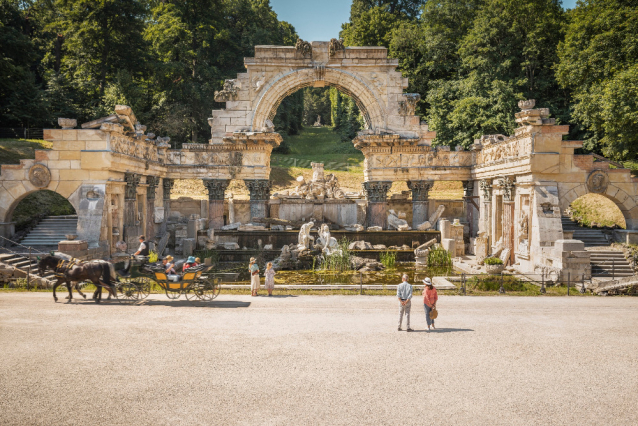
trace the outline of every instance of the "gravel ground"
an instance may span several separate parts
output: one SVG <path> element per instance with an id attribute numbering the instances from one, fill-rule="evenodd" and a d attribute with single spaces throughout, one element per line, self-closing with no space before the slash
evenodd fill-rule
<path id="1" fill-rule="evenodd" d="M 54 303 L 50 293 L 2 293 L 0 301 L 0 424 L 137 424 L 331 424 L 496 424 L 511 425 L 550 424 L 638 424 L 638 298 L 520 297 L 442 297 L 437 332 L 422 332 L 426 322 L 418 297 L 413 310 L 414 333 L 396 332 L 397 304 L 393 297 L 341 296 L 258 297 L 222 295 L 209 306 L 167 300 L 163 295 L 151 295 L 151 300 L 140 306 L 123 306 L 116 303 Z"/>

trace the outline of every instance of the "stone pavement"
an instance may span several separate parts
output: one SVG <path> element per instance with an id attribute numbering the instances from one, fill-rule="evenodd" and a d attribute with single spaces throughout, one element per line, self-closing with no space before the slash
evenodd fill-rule
<path id="1" fill-rule="evenodd" d="M 437 332 L 424 333 L 425 320 L 418 297 L 412 307 L 414 333 L 396 332 L 397 304 L 393 297 L 351 296 L 252 297 L 222 294 L 211 306 L 169 301 L 162 295 L 155 295 L 143 306 L 123 306 L 113 302 L 97 305 L 83 300 L 73 304 L 53 303 L 51 293 L 0 293 L 0 424 L 433 424 L 498 424 L 509 425 L 550 424 L 638 424 L 635 397 L 638 387 L 638 298 L 553 297 L 441 297 Z"/>

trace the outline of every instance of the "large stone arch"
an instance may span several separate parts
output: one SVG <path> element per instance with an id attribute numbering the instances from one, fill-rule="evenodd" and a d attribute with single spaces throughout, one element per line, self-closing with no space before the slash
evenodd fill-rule
<path id="1" fill-rule="evenodd" d="M 620 187 L 613 182 L 608 185 L 606 190 L 602 192 L 593 192 L 604 196 L 613 202 L 620 210 L 625 218 L 627 230 L 634 230 L 638 229 L 638 208 L 633 197 Z M 576 200 L 584 195 L 591 193 L 586 183 L 562 183 L 558 182 L 559 198 L 559 203 L 562 213 Z"/>
<path id="2" fill-rule="evenodd" d="M 73 207 L 77 213 L 79 209 L 79 198 L 71 196 L 66 196 L 60 193 L 55 190 L 46 188 L 36 188 L 24 192 L 13 201 L 2 214 L 0 217 L 1 222 L 8 222 L 12 220 L 14 211 L 21 201 L 25 199 L 28 196 L 39 191 L 50 191 L 55 193 L 59 195 L 68 200 Z M 78 188 L 81 183 L 78 183 Z"/>
<path id="3" fill-rule="evenodd" d="M 372 88 L 359 76 L 350 72 L 337 69 L 325 69 L 323 79 L 325 85 L 335 87 L 353 98 L 362 114 L 367 129 L 386 129 L 386 115 L 381 100 Z M 250 127 L 257 129 L 265 127 L 265 119 L 273 119 L 281 102 L 288 96 L 300 89 L 313 86 L 317 80 L 313 69 L 303 69 L 299 70 L 293 70 L 278 77 L 269 83 L 260 93 L 255 103 L 255 110 Z"/>

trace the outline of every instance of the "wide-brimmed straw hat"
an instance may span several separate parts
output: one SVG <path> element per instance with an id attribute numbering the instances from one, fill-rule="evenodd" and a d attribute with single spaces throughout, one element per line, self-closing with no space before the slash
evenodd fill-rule
<path id="1" fill-rule="evenodd" d="M 250 260 L 250 262 L 254 262 L 256 259 L 253 257 L 251 257 Z"/>
<path id="2" fill-rule="evenodd" d="M 427 284 L 428 285 L 432 285 L 431 279 L 428 277 L 427 277 L 423 279 L 423 283 Z"/>
<path id="3" fill-rule="evenodd" d="M 169 256 L 166 256 L 165 260 L 169 261 L 173 260 L 173 257 L 171 255 L 167 255 Z"/>

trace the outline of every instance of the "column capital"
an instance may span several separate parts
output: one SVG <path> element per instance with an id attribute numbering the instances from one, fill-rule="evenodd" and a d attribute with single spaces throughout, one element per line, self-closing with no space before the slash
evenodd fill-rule
<path id="1" fill-rule="evenodd" d="M 133 173 L 125 173 L 124 179 L 126 183 L 125 192 L 125 199 L 130 200 L 135 200 L 137 195 L 137 187 L 140 181 L 140 175 Z"/>
<path id="2" fill-rule="evenodd" d="M 174 179 L 168 178 L 163 178 L 162 184 L 163 188 L 163 200 L 167 201 L 170 200 L 171 191 L 173 186 L 174 186 Z"/>
<path id="3" fill-rule="evenodd" d="M 483 201 L 485 202 L 489 202 L 491 201 L 492 191 L 492 186 L 488 180 L 482 179 L 479 183 L 479 187 L 480 189 L 483 193 Z"/>
<path id="4" fill-rule="evenodd" d="M 160 178 L 158 177 L 152 176 L 148 176 L 146 177 L 147 189 L 147 199 L 150 200 L 154 200 L 155 198 L 156 193 L 156 189 L 159 183 Z"/>
<path id="5" fill-rule="evenodd" d="M 503 201 L 506 202 L 512 202 L 513 200 L 513 194 L 514 184 L 512 180 L 508 177 L 507 176 L 500 178 L 499 177 L 498 183 L 501 188 L 502 188 L 503 192 Z"/>
<path id="6" fill-rule="evenodd" d="M 243 179 L 250 193 L 250 201 L 267 201 L 270 197 L 270 181 L 266 179 Z"/>
<path id="7" fill-rule="evenodd" d="M 228 179 L 203 179 L 203 183 L 208 191 L 209 201 L 218 200 L 224 200 L 225 191 L 229 184 L 230 180 Z"/>
<path id="8" fill-rule="evenodd" d="M 367 181 L 362 184 L 363 188 L 366 193 L 366 197 L 369 202 L 385 202 L 387 199 L 387 193 L 392 185 L 392 181 Z"/>
<path id="9" fill-rule="evenodd" d="M 413 181 L 411 180 L 406 182 L 408 187 L 412 192 L 412 201 L 428 201 L 429 191 L 433 186 L 434 180 L 425 180 Z"/>

